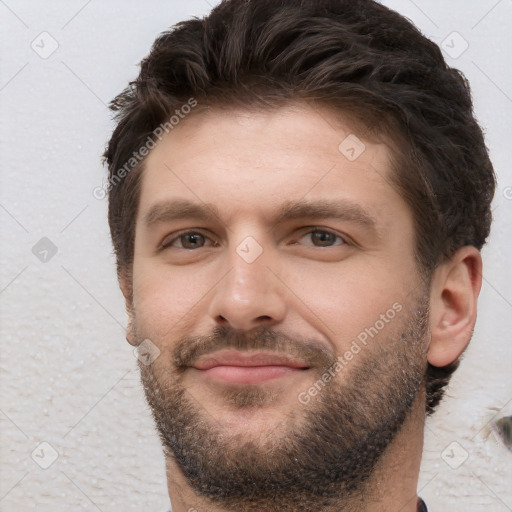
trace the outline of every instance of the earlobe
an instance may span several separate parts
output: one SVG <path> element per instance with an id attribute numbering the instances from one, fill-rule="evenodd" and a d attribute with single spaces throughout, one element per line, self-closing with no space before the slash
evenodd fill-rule
<path id="1" fill-rule="evenodd" d="M 118 270 L 118 281 L 125 300 L 125 305 L 128 316 L 128 324 L 126 330 L 126 341 L 133 346 L 139 346 L 136 338 L 134 321 L 133 302 L 133 294 L 132 279 L 129 271 L 125 269 Z"/>
<path id="2" fill-rule="evenodd" d="M 468 345 L 473 333 L 477 314 L 477 301 L 482 282 L 482 261 L 480 253 L 476 247 L 467 246 L 458 250 L 451 259 L 441 264 L 434 272 L 431 289 L 430 306 L 430 324 L 431 340 L 428 352 L 428 362 L 434 366 L 439 367 L 447 366 L 456 360 L 464 351 Z"/>
<path id="3" fill-rule="evenodd" d="M 131 345 L 137 347 L 139 344 L 136 337 L 135 333 L 135 329 L 133 317 L 129 316 L 128 324 L 126 330 L 126 341 Z"/>

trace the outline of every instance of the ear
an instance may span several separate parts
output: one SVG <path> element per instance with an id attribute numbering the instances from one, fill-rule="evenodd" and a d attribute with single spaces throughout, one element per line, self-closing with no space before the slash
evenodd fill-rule
<path id="1" fill-rule="evenodd" d="M 478 249 L 471 246 L 465 246 L 460 249 L 447 261 L 438 266 L 434 272 L 432 280 L 430 300 L 430 321 L 431 339 L 428 351 L 428 362 L 434 366 L 441 367 L 451 364 L 462 354 L 468 345 L 473 333 L 477 314 L 477 300 L 482 284 L 482 258 Z"/>
<path id="2" fill-rule="evenodd" d="M 128 316 L 128 324 L 126 330 L 126 339 L 128 343 L 134 346 L 138 346 L 138 345 L 135 333 L 135 322 L 133 306 L 133 295 L 132 276 L 129 269 L 124 268 L 118 271 L 118 279 L 119 285 L 124 297 L 126 309 Z"/>

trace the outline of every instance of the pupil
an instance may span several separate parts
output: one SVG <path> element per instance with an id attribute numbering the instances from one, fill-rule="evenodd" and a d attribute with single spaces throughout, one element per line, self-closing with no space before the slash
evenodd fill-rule
<path id="1" fill-rule="evenodd" d="M 185 246 L 194 247 L 200 244 L 200 238 L 203 236 L 199 234 L 190 234 L 185 236 Z"/>
<path id="2" fill-rule="evenodd" d="M 318 232 L 314 232 L 314 235 L 317 241 L 318 241 L 323 245 L 328 245 L 333 242 L 333 234 L 327 232 L 323 232 L 317 231 Z"/>

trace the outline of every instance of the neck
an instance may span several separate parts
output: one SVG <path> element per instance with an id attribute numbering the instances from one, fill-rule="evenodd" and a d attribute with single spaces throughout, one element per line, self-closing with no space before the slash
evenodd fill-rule
<path id="1" fill-rule="evenodd" d="M 423 385 L 417 396 L 412 410 L 402 428 L 381 458 L 364 490 L 355 495 L 345 497 L 334 507 L 318 509 L 319 512 L 416 512 L 417 498 L 417 488 L 423 445 L 425 414 L 425 390 Z M 172 457 L 166 455 L 166 469 L 169 494 L 172 506 L 172 512 L 231 512 L 231 510 L 209 500 L 196 495 Z M 265 512 L 274 511 L 270 508 Z"/>

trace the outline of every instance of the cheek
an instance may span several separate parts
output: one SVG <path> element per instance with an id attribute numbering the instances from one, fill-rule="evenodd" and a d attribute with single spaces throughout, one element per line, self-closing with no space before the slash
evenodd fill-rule
<path id="1" fill-rule="evenodd" d="M 296 302 L 303 315 L 330 339 L 339 339 L 339 344 L 343 346 L 362 332 L 374 326 L 376 322 L 387 331 L 395 318 L 399 318 L 404 302 L 407 297 L 408 281 L 406 274 L 392 273 L 388 269 L 372 267 L 363 263 L 347 263 L 337 266 L 310 267 L 289 275 L 286 281 L 291 290 L 303 302 Z M 381 314 L 385 316 L 384 320 L 381 319 Z"/>
<path id="2" fill-rule="evenodd" d="M 212 285 L 199 269 L 172 268 L 164 265 L 158 265 L 153 261 L 145 260 L 141 258 L 134 265 L 133 279 L 134 303 L 138 331 L 149 337 L 153 336 L 157 339 L 175 338 L 188 334 L 187 330 L 202 309 L 202 299 L 206 298 Z"/>

